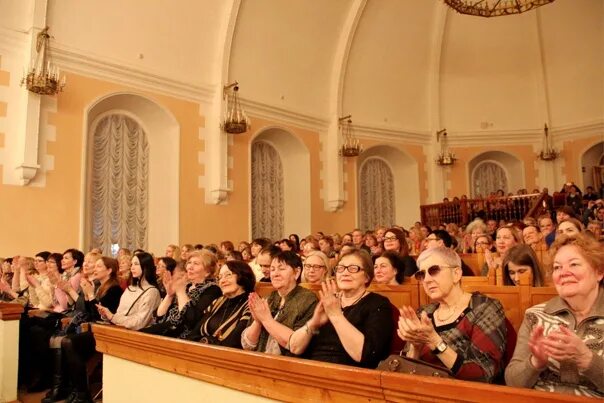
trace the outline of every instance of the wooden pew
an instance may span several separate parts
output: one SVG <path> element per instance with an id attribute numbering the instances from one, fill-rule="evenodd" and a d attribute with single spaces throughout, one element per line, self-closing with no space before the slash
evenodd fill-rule
<path id="1" fill-rule="evenodd" d="M 105 355 L 105 368 L 112 373 L 104 373 L 104 397 L 109 401 L 127 401 L 131 398 L 151 403 L 165 401 L 167 395 L 171 400 L 194 401 L 200 398 L 208 400 L 229 400 L 229 398 L 210 394 L 215 392 L 224 396 L 232 396 L 233 390 L 239 393 L 230 401 L 253 401 L 255 396 L 283 401 L 326 402 L 357 402 L 428 401 L 435 402 L 454 401 L 463 402 L 504 401 L 523 403 L 570 403 L 587 401 L 582 398 L 532 390 L 447 379 L 435 378 L 350 367 L 295 358 L 276 356 L 196 343 L 136 332 L 113 326 L 93 324 L 96 341 L 96 348 Z M 143 372 L 145 388 L 132 388 L 132 378 Z M 186 389 L 177 387 L 186 384 Z"/>
<path id="2" fill-rule="evenodd" d="M 482 269 L 485 263 L 485 257 L 484 253 L 463 253 L 459 255 L 463 261 L 467 266 L 471 268 L 475 276 L 481 276 Z"/>

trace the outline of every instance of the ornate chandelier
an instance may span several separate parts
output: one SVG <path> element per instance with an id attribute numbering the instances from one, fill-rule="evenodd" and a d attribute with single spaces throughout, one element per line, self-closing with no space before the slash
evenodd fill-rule
<path id="1" fill-rule="evenodd" d="M 492 17 L 523 13 L 547 4 L 551 3 L 556 0 L 444 0 L 446 4 L 458 12 L 464 14 L 485 17 Z"/>
<path id="2" fill-rule="evenodd" d="M 66 82 L 65 77 L 60 78 L 60 73 L 59 68 L 54 65 L 51 58 L 49 41 L 51 37 L 48 32 L 49 27 L 46 27 L 37 34 L 36 49 L 37 54 L 34 65 L 31 64 L 27 74 L 21 79 L 21 86 L 25 85 L 29 91 L 42 95 L 54 95 L 64 90 Z"/>
<path id="3" fill-rule="evenodd" d="M 446 128 L 436 132 L 437 138 L 437 142 L 440 142 L 441 146 L 441 151 L 436 160 L 437 165 L 444 166 L 450 166 L 454 164 L 457 159 L 453 153 L 448 150 L 447 139 L 447 135 Z"/>
<path id="4" fill-rule="evenodd" d="M 226 101 L 226 111 L 224 119 L 221 126 L 226 133 L 239 134 L 246 132 L 250 127 L 251 123 L 241 105 L 238 93 L 239 89 L 238 82 L 235 82 L 223 87 L 223 97 Z"/>
<path id="5" fill-rule="evenodd" d="M 549 130 L 547 124 L 544 124 L 544 129 L 543 148 L 541 152 L 536 156 L 540 159 L 544 161 L 552 161 L 556 159 L 560 155 L 559 151 L 552 147 L 551 142 L 549 138 Z"/>
<path id="6" fill-rule="evenodd" d="M 351 115 L 339 118 L 340 127 L 344 138 L 344 143 L 341 148 L 339 154 L 345 157 L 356 157 L 363 152 L 363 148 L 359 141 L 354 134 L 352 124 Z"/>

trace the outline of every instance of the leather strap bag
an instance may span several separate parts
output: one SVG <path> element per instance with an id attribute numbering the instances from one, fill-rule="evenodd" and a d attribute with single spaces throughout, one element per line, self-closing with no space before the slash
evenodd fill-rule
<path id="1" fill-rule="evenodd" d="M 453 378 L 452 373 L 447 368 L 422 361 L 410 358 L 400 355 L 391 355 L 380 363 L 376 369 L 391 372 L 396 372 L 408 374 L 413 374 L 425 376 L 429 376 L 443 378 Z"/>

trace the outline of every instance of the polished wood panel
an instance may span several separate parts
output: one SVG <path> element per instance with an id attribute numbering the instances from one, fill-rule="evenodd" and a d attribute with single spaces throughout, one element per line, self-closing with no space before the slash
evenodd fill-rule
<path id="1" fill-rule="evenodd" d="M 6 321 L 19 320 L 24 310 L 22 306 L 18 304 L 10 303 L 0 303 L 0 320 Z"/>

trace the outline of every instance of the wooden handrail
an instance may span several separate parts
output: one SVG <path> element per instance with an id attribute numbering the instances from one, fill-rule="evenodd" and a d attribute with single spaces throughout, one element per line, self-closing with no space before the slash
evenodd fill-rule
<path id="1" fill-rule="evenodd" d="M 357 368 L 295 358 L 276 356 L 202 344 L 136 332 L 113 326 L 93 324 L 93 330 L 96 341 L 96 347 L 99 352 L 140 364 L 256 395 L 284 401 L 398 401 L 405 400 L 428 401 L 457 401 L 476 402 L 483 401 L 544 402 L 580 402 L 585 400 L 577 397 L 524 389 L 447 379 L 434 378 Z"/>
<path id="2" fill-rule="evenodd" d="M 14 303 L 0 303 L 0 320 L 4 321 L 8 321 L 19 320 L 24 310 L 22 306 L 18 304 Z"/>

